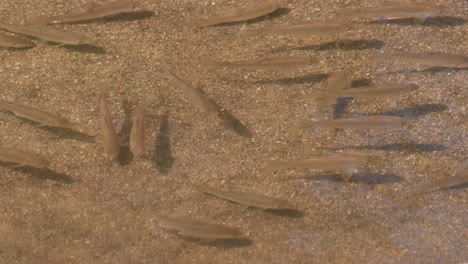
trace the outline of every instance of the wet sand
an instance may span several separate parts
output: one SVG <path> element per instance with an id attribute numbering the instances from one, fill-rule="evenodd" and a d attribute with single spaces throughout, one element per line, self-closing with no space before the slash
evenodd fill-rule
<path id="1" fill-rule="evenodd" d="M 0 111 L 0 146 L 38 152 L 52 162 L 50 170 L 0 166 L 0 263 L 460 263 L 467 260 L 467 185 L 418 196 L 409 195 L 413 186 L 460 173 L 467 165 L 467 70 L 439 69 L 415 72 L 413 65 L 388 62 L 369 64 L 365 61 L 373 54 L 383 52 L 444 52 L 468 55 L 467 1 L 448 1 L 450 8 L 446 16 L 433 18 L 420 25 L 411 20 L 381 21 L 367 24 L 365 19 L 353 19 L 359 27 L 340 35 L 312 37 L 268 36 L 246 39 L 241 37 L 245 30 L 294 24 L 310 20 L 332 20 L 338 10 L 387 4 L 391 1 L 363 1 L 358 4 L 339 1 L 288 1 L 286 10 L 251 22 L 199 29 L 188 28 L 189 21 L 229 11 L 256 1 L 143 1 L 142 11 L 85 23 L 50 27 L 84 33 L 95 39 L 95 45 L 73 46 L 44 45 L 24 50 L 0 50 L 0 98 L 59 114 L 78 124 L 83 133 L 44 127 L 22 120 L 5 111 Z M 353 85 L 391 81 L 416 83 L 420 89 L 395 97 L 368 99 L 340 99 L 320 115 L 321 119 L 382 114 L 404 117 L 413 121 L 410 127 L 388 131 L 315 131 L 292 133 L 290 128 L 315 116 L 317 105 L 311 98 L 333 71 L 354 68 Z M 368 167 L 355 173 L 348 182 L 327 172 L 288 170 L 267 174 L 263 170 L 268 161 L 298 159 L 336 153 L 356 153 L 375 157 Z M 240 228 L 246 239 L 223 242 L 187 239 L 160 227 L 151 217 L 151 212 L 175 218 L 191 218 Z M 207 69 L 199 64 L 204 59 L 230 61 L 259 59 L 278 55 L 309 56 L 321 62 L 301 69 L 255 72 L 239 69 Z M 193 186 L 204 182 L 216 189 L 246 191 L 289 200 L 297 207 L 295 211 L 271 212 L 247 208 L 200 193 Z M 39 1 L 14 0 L 0 2 L 1 21 L 20 24 L 32 17 L 75 10 L 91 2 Z M 116 126 L 123 139 L 122 153 L 118 162 L 111 162 L 94 139 L 98 132 L 99 94 L 105 85 Z M 131 112 L 144 99 L 149 99 L 146 155 L 133 159 L 127 148 Z M 192 85 L 199 88 L 219 106 L 218 114 L 207 115 L 188 103 L 184 94 L 164 72 L 160 63 L 164 59 L 172 71 Z"/>

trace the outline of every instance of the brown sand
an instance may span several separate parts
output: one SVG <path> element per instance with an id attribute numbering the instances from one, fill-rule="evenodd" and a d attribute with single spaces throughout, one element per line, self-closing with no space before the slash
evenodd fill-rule
<path id="1" fill-rule="evenodd" d="M 245 23 L 195 30 L 186 26 L 186 22 L 231 10 L 257 1 L 188 0 L 174 1 L 147 1 L 143 6 L 148 12 L 121 15 L 101 21 L 52 27 L 85 33 L 96 39 L 96 47 L 44 46 L 22 51 L 0 50 L 0 97 L 64 115 L 89 134 L 96 134 L 99 108 L 98 95 L 103 84 L 110 86 L 108 99 L 118 129 L 125 138 L 129 131 L 129 114 L 142 99 L 149 98 L 147 148 L 145 157 L 132 159 L 126 147 L 119 164 L 110 162 L 93 138 L 64 130 L 36 127 L 4 111 L 0 111 L 0 145 L 38 152 L 52 161 L 51 171 L 41 171 L 25 168 L 0 167 L 0 263 L 459 263 L 468 260 L 467 241 L 467 191 L 463 186 L 416 197 L 407 196 L 412 186 L 458 173 L 467 165 L 467 70 L 411 72 L 414 66 L 395 63 L 366 64 L 365 60 L 374 52 L 447 52 L 467 55 L 468 37 L 466 0 L 438 1 L 451 4 L 447 17 L 431 19 L 424 25 L 415 25 L 410 19 L 383 23 L 361 23 L 358 28 L 340 36 L 303 38 L 274 36 L 240 39 L 243 30 L 294 24 L 309 20 L 332 19 L 337 10 L 387 4 L 392 1 L 288 1 L 289 13 Z M 420 85 L 418 90 L 398 97 L 350 100 L 340 99 L 335 114 L 332 106 L 321 118 L 383 114 L 407 117 L 414 121 L 412 127 L 386 132 L 321 131 L 299 134 L 290 133 L 288 129 L 313 116 L 317 105 L 309 97 L 315 89 L 322 87 L 328 73 L 349 67 L 356 69 L 353 79 L 361 82 L 408 81 Z M 291 171 L 266 174 L 261 171 L 269 160 L 298 159 L 337 152 L 368 154 L 379 158 L 367 169 L 356 174 L 347 182 L 326 173 Z M 210 242 L 185 239 L 160 227 L 150 219 L 148 211 L 176 218 L 191 218 L 239 227 L 247 239 L 227 242 Z M 260 59 L 274 54 L 317 57 L 321 62 L 308 68 L 270 72 L 253 72 L 237 69 L 205 69 L 198 64 L 201 59 L 234 60 Z M 199 183 L 208 183 L 214 188 L 248 191 L 291 200 L 297 207 L 298 212 L 274 213 L 251 209 L 201 194 L 192 187 Z M 32 17 L 75 10 L 94 1 L 35 0 L 0 1 L 0 16 L 5 22 L 20 23 Z M 164 59 L 177 75 L 200 88 L 222 108 L 224 123 L 219 117 L 206 115 L 185 101 L 183 94 L 163 73 L 159 62 Z"/>

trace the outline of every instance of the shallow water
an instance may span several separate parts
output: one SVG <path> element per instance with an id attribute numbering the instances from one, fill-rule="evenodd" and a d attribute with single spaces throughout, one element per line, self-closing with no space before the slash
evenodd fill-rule
<path id="1" fill-rule="evenodd" d="M 376 52 L 445 52 L 465 55 L 468 32 L 466 0 L 448 1 L 451 8 L 447 15 L 420 25 L 408 20 L 365 23 L 368 19 L 353 19 L 360 27 L 339 35 L 312 37 L 264 36 L 247 40 L 240 37 L 245 30 L 296 24 L 312 19 L 331 20 L 339 10 L 391 3 L 387 1 L 368 1 L 350 4 L 326 1 L 288 1 L 287 8 L 291 10 L 250 22 L 200 29 L 187 28 L 186 22 L 231 10 L 254 1 L 143 1 L 142 11 L 85 23 L 51 27 L 84 33 L 95 39 L 95 46 L 85 45 L 76 47 L 47 45 L 25 50 L 0 50 L 0 98 L 56 113 L 79 125 L 81 133 L 37 126 L 0 110 L 0 146 L 36 151 L 53 162 L 49 171 L 0 166 L 0 189 L 2 205 L 0 209 L 0 262 L 9 263 L 284 263 L 375 263 L 460 263 L 468 259 L 466 251 L 467 199 L 466 185 L 415 197 L 407 196 L 413 186 L 457 174 L 467 167 L 467 70 L 440 69 L 417 72 L 415 65 L 390 62 L 369 64 L 365 61 Z M 348 68 L 354 69 L 353 82 L 361 84 L 391 81 L 416 83 L 419 89 L 397 97 L 345 100 L 338 106 L 331 104 L 317 118 L 322 119 L 383 114 L 410 118 L 412 126 L 390 131 L 315 131 L 292 134 L 291 127 L 318 116 L 312 93 L 324 87 L 326 79 L 332 72 Z M 99 93 L 107 86 L 109 107 L 124 144 L 128 141 L 131 113 L 143 99 L 149 99 L 146 154 L 140 158 L 133 158 L 125 145 L 117 162 L 111 161 L 94 139 L 98 133 Z M 354 153 L 374 156 L 373 162 L 346 182 L 332 173 L 288 170 L 266 175 L 263 170 L 269 161 L 299 159 L 337 153 Z M 176 218 L 188 218 L 218 223 L 240 228 L 245 240 L 223 242 L 186 239 L 158 226 L 148 215 L 148 210 Z M 217 189 L 245 191 L 290 200 L 299 212 L 277 213 L 245 208 L 226 201 L 205 196 L 192 187 L 204 182 Z M 204 59 L 227 61 L 257 60 L 279 55 L 314 57 L 321 62 L 304 68 L 268 72 L 237 69 L 207 69 L 199 64 Z M 20 23 L 32 17 L 78 9 L 89 1 L 75 2 L 70 8 L 65 1 L 16 1 L 0 2 L 1 21 Z M 207 115 L 191 105 L 183 93 L 164 72 L 160 64 L 163 59 L 180 79 L 199 89 L 218 105 L 218 114 Z"/>

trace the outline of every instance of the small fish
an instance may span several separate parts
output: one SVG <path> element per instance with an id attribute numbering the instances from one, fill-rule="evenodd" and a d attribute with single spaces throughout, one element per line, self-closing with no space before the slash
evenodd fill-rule
<path id="1" fill-rule="evenodd" d="M 247 192 L 231 192 L 212 189 L 204 185 L 200 185 L 196 187 L 201 192 L 237 203 L 251 207 L 254 207 L 264 209 L 291 209 L 292 205 L 287 201 L 282 199 L 276 198 L 267 197 L 265 196 Z"/>
<path id="2" fill-rule="evenodd" d="M 400 18 L 415 18 L 419 22 L 423 22 L 429 17 L 440 15 L 447 8 L 442 5 L 416 4 L 402 4 L 400 5 L 393 5 L 380 7 L 360 9 L 355 10 L 343 13 L 342 16 L 347 17 L 362 17 L 373 18 L 377 17 L 379 18 L 383 17 L 391 19 Z"/>
<path id="3" fill-rule="evenodd" d="M 338 129 L 336 128 L 351 130 L 363 130 L 376 129 L 380 130 L 387 129 L 400 128 L 404 125 L 411 124 L 408 120 L 400 117 L 388 116 L 371 116 L 363 118 L 341 118 L 328 120 L 318 121 L 305 122 L 294 129 L 307 129 L 311 128 L 328 129 Z"/>
<path id="4" fill-rule="evenodd" d="M 204 27 L 217 25 L 221 24 L 237 22 L 246 21 L 267 15 L 279 9 L 282 5 L 278 1 L 274 0 L 275 1 L 269 1 L 265 3 L 249 6 L 237 10 L 232 12 L 231 14 L 219 16 L 201 20 L 190 22 L 197 27 Z"/>
<path id="5" fill-rule="evenodd" d="M 308 159 L 285 161 L 274 161 L 269 163 L 265 171 L 274 172 L 279 170 L 288 169 L 305 169 L 325 171 L 338 171 L 343 173 L 349 178 L 354 171 L 361 167 L 366 165 L 370 158 L 365 156 L 349 154 L 345 154 L 341 155 L 329 156 L 323 157 L 319 157 Z"/>
<path id="6" fill-rule="evenodd" d="M 340 32 L 347 31 L 355 27 L 354 23 L 348 22 L 327 22 L 315 21 L 313 22 L 308 22 L 300 24 L 280 27 L 267 29 L 261 29 L 248 31 L 245 35 L 247 37 L 257 36 L 266 34 L 285 35 L 305 36 L 316 35 L 328 35 Z"/>
<path id="7" fill-rule="evenodd" d="M 31 21 L 31 24 L 38 25 L 44 25 L 66 23 L 72 23 L 91 20 L 101 18 L 117 15 L 127 11 L 131 9 L 136 3 L 136 1 L 111 1 L 100 4 L 97 4 L 80 12 L 66 14 L 35 19 Z"/>
<path id="8" fill-rule="evenodd" d="M 71 129 L 73 128 L 73 124 L 65 118 L 43 111 L 38 109 L 25 106 L 8 102 L 0 99 L 0 106 L 12 112 L 16 115 L 23 118 L 45 125 L 53 127 L 62 127 Z"/>
<path id="9" fill-rule="evenodd" d="M 326 92 L 333 92 L 340 91 L 347 88 L 350 88 L 350 84 L 351 86 L 353 72 L 350 70 L 344 70 L 335 72 L 326 80 L 325 89 Z"/>
<path id="10" fill-rule="evenodd" d="M 164 61 L 162 64 L 163 69 L 175 82 L 182 90 L 187 96 L 189 101 L 193 106 L 197 107 L 203 111 L 210 113 L 217 112 L 217 108 L 215 104 L 205 95 L 199 90 L 191 86 L 185 81 L 176 75 L 170 70 Z"/>
<path id="11" fill-rule="evenodd" d="M 326 95 L 337 93 L 344 89 L 349 88 L 351 85 L 353 72 L 348 69 L 344 70 L 338 71 L 331 74 L 326 81 L 324 89 L 320 89 L 321 95 L 317 97 L 318 101 L 317 107 L 320 112 L 323 112 L 326 106 L 330 99 L 334 99 L 333 97 L 329 97 Z"/>
<path id="12" fill-rule="evenodd" d="M 33 26 L 23 25 L 19 25 L 0 23 L 0 28 L 8 31 L 25 35 L 36 38 L 41 39 L 52 42 L 66 44 L 70 45 L 74 45 L 89 44 L 89 38 L 81 33 L 77 33 L 48 28 L 46 27 Z"/>
<path id="13" fill-rule="evenodd" d="M 13 149 L 5 148 L 0 148 L 0 161 L 10 163 L 16 163 L 20 166 L 29 166 L 37 168 L 45 168 L 50 166 L 50 162 L 44 158 L 35 153 L 27 152 Z"/>
<path id="14" fill-rule="evenodd" d="M 385 53 L 374 56 L 370 60 L 370 62 L 385 61 L 398 61 L 406 63 L 417 63 L 428 66 L 433 67 L 461 68 L 468 68 L 468 57 L 466 56 L 456 54 L 436 53 L 430 53 L 426 54 L 422 53 L 411 53 L 393 54 L 389 54 Z"/>
<path id="15" fill-rule="evenodd" d="M 447 188 L 458 185 L 463 184 L 468 182 L 468 170 L 465 169 L 461 174 L 441 179 L 434 182 L 420 185 L 415 187 L 413 192 L 417 194 L 420 194 L 432 192 L 440 189 Z"/>
<path id="16" fill-rule="evenodd" d="M 132 122 L 132 126 L 130 136 L 130 149 L 134 156 L 139 156 L 143 155 L 144 151 L 145 129 L 146 102 L 142 102 L 137 108 L 133 117 Z"/>
<path id="17" fill-rule="evenodd" d="M 384 83 L 359 87 L 339 90 L 335 91 L 327 92 L 317 96 L 320 99 L 335 99 L 341 97 L 368 98 L 372 97 L 385 96 L 398 95 L 402 93 L 411 91 L 415 86 L 414 84 L 406 83 L 392 83 Z"/>
<path id="18" fill-rule="evenodd" d="M 100 142 L 102 146 L 105 151 L 112 159 L 116 159 L 118 157 L 120 150 L 120 140 L 116 133 L 115 128 L 112 121 L 112 117 L 108 107 L 108 104 L 105 98 L 104 94 L 101 94 L 100 99 L 100 119 L 99 119 L 101 134 Z"/>
<path id="19" fill-rule="evenodd" d="M 32 47 L 36 45 L 34 42 L 26 38 L 18 36 L 0 33 L 0 47 L 11 48 L 23 48 Z"/>
<path id="20" fill-rule="evenodd" d="M 280 57 L 261 60 L 262 61 L 248 61 L 226 62 L 221 62 L 209 60 L 202 61 L 202 65 L 210 67 L 223 68 L 243 68 L 253 70 L 274 70 L 288 68 L 292 68 L 303 67 L 307 66 L 311 63 L 319 62 L 316 59 L 293 56 L 280 56 Z"/>
<path id="21" fill-rule="evenodd" d="M 208 223 L 190 220 L 186 219 L 182 220 L 171 219 L 166 217 L 160 216 L 154 216 L 155 220 L 159 222 L 160 226 L 178 231 L 179 235 L 192 237 L 206 239 L 236 239 L 240 238 L 242 234 L 238 229 L 229 227 L 222 225 Z"/>

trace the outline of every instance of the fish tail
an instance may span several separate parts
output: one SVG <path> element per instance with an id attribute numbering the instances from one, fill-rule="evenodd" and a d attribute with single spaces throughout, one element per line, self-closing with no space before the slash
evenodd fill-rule
<path id="1" fill-rule="evenodd" d="M 105 98 L 111 88 L 109 84 L 106 82 L 102 80 L 100 81 L 98 81 L 98 85 L 99 89 L 100 98 Z"/>
<path id="2" fill-rule="evenodd" d="M 202 66 L 209 68 L 219 68 L 223 66 L 222 62 L 220 62 L 212 60 L 206 59 L 207 60 L 203 60 L 200 62 Z"/>
<path id="3" fill-rule="evenodd" d="M 211 194 L 211 190 L 207 185 L 203 184 L 198 184 L 200 185 L 195 186 L 196 189 L 201 192 L 207 194 Z"/>
<path id="4" fill-rule="evenodd" d="M 285 167 L 285 163 L 281 161 L 272 161 L 270 162 L 269 162 L 265 169 L 262 171 L 265 173 L 272 173 L 277 171 Z"/>
<path id="5" fill-rule="evenodd" d="M 306 130 L 315 126 L 316 121 L 306 121 L 294 126 L 291 128 L 291 132 L 296 133 L 300 132 L 301 131 Z"/>
<path id="6" fill-rule="evenodd" d="M 160 65 L 163 71 L 168 74 L 171 75 L 172 75 L 172 72 L 171 72 L 167 63 L 163 58 L 160 62 Z"/>
<path id="7" fill-rule="evenodd" d="M 195 20 L 187 23 L 188 26 L 193 28 L 196 29 L 200 29 L 211 25 L 210 20 Z"/>
<path id="8" fill-rule="evenodd" d="M 413 125 L 413 121 L 412 121 L 408 119 L 403 119 L 402 122 L 402 126 L 411 126 Z"/>

